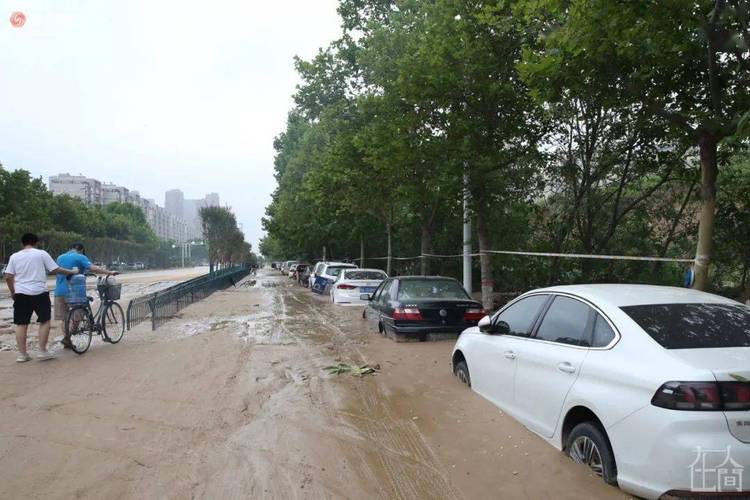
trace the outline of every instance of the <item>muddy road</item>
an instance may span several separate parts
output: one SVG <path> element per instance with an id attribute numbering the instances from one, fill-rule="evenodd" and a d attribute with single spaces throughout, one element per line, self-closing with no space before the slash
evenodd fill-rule
<path id="1" fill-rule="evenodd" d="M 451 342 L 397 344 L 365 329 L 360 308 L 335 306 L 270 270 L 263 270 L 254 287 L 231 288 L 183 310 L 180 316 L 153 333 L 144 324 L 130 332 L 119 345 L 96 344 L 82 357 L 66 351 L 55 360 L 16 365 L 14 352 L 0 352 L 0 498 L 277 498 L 281 499 L 368 498 L 422 499 L 549 498 L 629 498 L 601 482 L 462 385 L 450 373 Z M 324 368 L 337 362 L 380 365 L 379 374 L 362 377 L 329 374 Z"/>

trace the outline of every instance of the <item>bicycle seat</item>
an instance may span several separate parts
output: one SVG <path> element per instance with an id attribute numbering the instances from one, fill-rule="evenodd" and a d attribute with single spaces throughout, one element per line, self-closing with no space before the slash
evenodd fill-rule
<path id="1" fill-rule="evenodd" d="M 94 300 L 94 298 L 90 296 L 87 296 L 87 298 L 89 302 L 93 302 Z"/>

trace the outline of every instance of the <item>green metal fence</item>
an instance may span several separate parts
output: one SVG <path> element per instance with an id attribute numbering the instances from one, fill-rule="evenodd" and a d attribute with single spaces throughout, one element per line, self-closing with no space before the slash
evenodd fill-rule
<path id="1" fill-rule="evenodd" d="M 135 298 L 130 301 L 127 308 L 127 325 L 129 329 L 147 320 L 151 321 L 152 330 L 154 330 L 172 318 L 181 310 L 189 305 L 202 299 L 217 291 L 236 284 L 251 272 L 250 268 L 242 266 L 230 268 L 200 276 L 165 289 L 146 295 Z"/>

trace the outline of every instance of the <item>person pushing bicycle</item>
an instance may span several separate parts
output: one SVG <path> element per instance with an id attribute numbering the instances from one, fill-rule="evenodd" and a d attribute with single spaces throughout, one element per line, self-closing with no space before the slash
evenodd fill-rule
<path id="1" fill-rule="evenodd" d="M 76 242 L 71 244 L 70 249 L 66 252 L 58 256 L 56 261 L 59 266 L 63 268 L 69 268 L 77 267 L 82 274 L 89 272 L 112 276 L 118 274 L 116 271 L 110 271 L 105 268 L 92 264 L 85 254 L 85 248 L 82 243 Z M 60 322 L 64 337 L 61 343 L 65 348 L 73 348 L 70 339 L 65 327 L 66 316 L 69 309 L 66 299 L 69 291 L 68 283 L 69 278 L 58 274 L 54 293 L 55 297 L 54 302 L 54 318 Z"/>

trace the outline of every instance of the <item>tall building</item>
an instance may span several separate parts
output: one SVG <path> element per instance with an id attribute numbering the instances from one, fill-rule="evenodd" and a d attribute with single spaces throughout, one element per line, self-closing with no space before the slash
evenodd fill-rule
<path id="1" fill-rule="evenodd" d="M 184 221 L 187 239 L 199 239 L 203 237 L 200 216 L 200 209 L 204 207 L 215 206 L 220 206 L 220 199 L 218 193 L 210 193 L 201 199 L 185 199 L 182 191 L 178 189 L 175 189 L 165 192 L 165 208 L 169 214 L 180 217 Z"/>
<path id="2" fill-rule="evenodd" d="M 182 191 L 178 189 L 174 189 L 166 192 L 165 195 L 165 208 L 168 213 L 176 217 L 183 218 L 183 211 L 184 195 Z"/>
<path id="3" fill-rule="evenodd" d="M 205 196 L 204 201 L 204 205 L 202 206 L 220 206 L 220 201 L 218 193 L 210 193 Z"/>
<path id="4" fill-rule="evenodd" d="M 102 202 L 102 185 L 98 180 L 86 177 L 81 175 L 75 176 L 66 173 L 55 176 L 51 176 L 49 180 L 49 187 L 51 192 L 55 194 L 66 194 L 81 199 L 86 205 L 100 205 Z"/>

